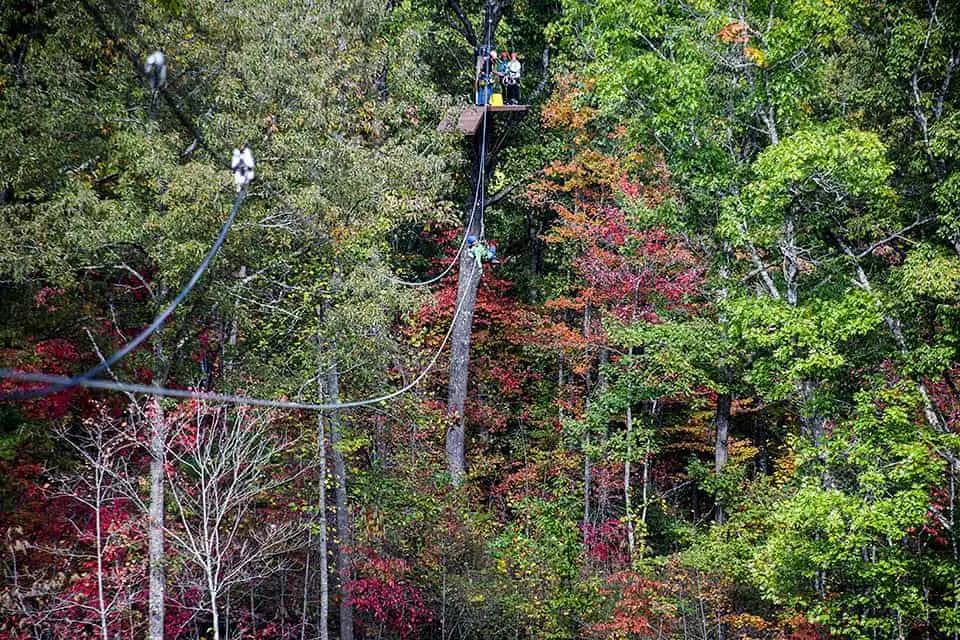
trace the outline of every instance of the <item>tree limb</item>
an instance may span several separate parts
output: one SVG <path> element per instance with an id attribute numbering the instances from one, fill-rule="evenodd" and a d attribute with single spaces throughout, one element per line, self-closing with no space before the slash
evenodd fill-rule
<path id="1" fill-rule="evenodd" d="M 472 25 L 466 16 L 462 8 L 457 0 L 447 0 L 447 4 L 454 12 L 463 28 L 456 29 L 467 41 L 475 49 L 478 45 L 477 37 Z"/>
<path id="2" fill-rule="evenodd" d="M 905 227 L 885 238 L 871 245 L 867 248 L 857 253 L 854 257 L 858 259 L 862 258 L 869 254 L 877 248 L 895 239 L 903 238 L 903 234 L 912 229 L 932 221 L 937 218 L 934 216 L 922 219 L 918 219 L 913 223 Z"/>
<path id="3" fill-rule="evenodd" d="M 534 176 L 544 175 L 544 171 L 542 169 L 526 176 L 521 180 L 516 182 L 501 189 L 495 194 L 486 199 L 485 202 L 484 209 L 502 200 L 515 190 L 518 187 Z"/>
<path id="4" fill-rule="evenodd" d="M 541 61 L 542 73 L 539 81 L 533 92 L 531 92 L 528 98 L 528 102 L 532 102 L 536 100 L 546 87 L 550 77 L 548 72 L 548 68 L 550 59 L 550 54 L 549 45 L 545 46 L 541 56 Z"/>

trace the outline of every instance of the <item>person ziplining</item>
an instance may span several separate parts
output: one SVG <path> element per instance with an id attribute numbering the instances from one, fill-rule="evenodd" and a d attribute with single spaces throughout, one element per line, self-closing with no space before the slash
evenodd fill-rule
<path id="1" fill-rule="evenodd" d="M 467 244 L 469 254 L 475 261 L 478 272 L 482 273 L 484 260 L 495 264 L 499 264 L 496 255 L 496 248 L 494 244 L 485 242 L 472 235 L 467 237 Z"/>

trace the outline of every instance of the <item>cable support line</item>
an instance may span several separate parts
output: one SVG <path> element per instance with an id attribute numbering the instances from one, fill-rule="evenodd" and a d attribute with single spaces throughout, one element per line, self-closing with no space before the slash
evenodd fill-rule
<path id="1" fill-rule="evenodd" d="M 119 349 L 98 364 L 82 374 L 72 377 L 56 376 L 57 380 L 42 388 L 4 394 L 0 394 L 0 400 L 21 400 L 45 396 L 65 390 L 75 386 L 90 386 L 86 384 L 101 373 L 109 369 L 139 346 L 161 327 L 201 278 L 222 246 L 246 196 L 246 186 L 236 196 L 229 216 L 222 226 L 216 239 L 204 258 L 189 280 L 166 308 L 154 318 L 150 325 Z M 0 377 L 18 379 L 10 375 L 0 375 Z M 4 373 L 18 373 L 10 370 L 0 370 Z"/>
<path id="2" fill-rule="evenodd" d="M 333 403 L 304 403 L 293 401 L 274 400 L 238 395 L 195 391 L 165 387 L 88 378 L 83 376 L 71 377 L 39 373 L 30 373 L 7 369 L 0 369 L 0 378 L 24 382 L 44 383 L 57 391 L 75 386 L 98 389 L 185 399 L 191 399 L 230 404 L 271 408 L 319 411 L 362 407 L 377 404 L 401 395 L 417 386 L 434 367 L 450 338 L 466 297 L 459 298 L 448 329 L 440 345 L 428 364 L 414 380 L 393 392 L 376 397 L 361 400 Z M 7 400 L 14 394 L 1 398 Z"/>
<path id="3" fill-rule="evenodd" d="M 478 192 L 480 195 L 480 227 L 478 235 L 479 239 L 485 239 L 485 223 L 484 219 L 485 207 L 485 191 L 486 169 L 487 161 L 486 154 L 487 132 L 487 122 L 489 111 L 489 106 L 485 106 L 481 127 L 481 144 L 479 161 L 480 165 L 478 173 Z M 491 72 L 493 71 L 491 62 L 489 56 L 492 49 L 492 21 L 491 8 L 488 4 L 487 9 L 485 31 L 485 51 L 488 57 L 486 63 L 491 65 Z"/>
<path id="4" fill-rule="evenodd" d="M 489 110 L 485 108 L 482 121 L 481 132 L 482 137 L 480 153 L 480 165 L 478 173 L 478 189 L 480 205 L 479 209 L 480 213 L 479 219 L 480 227 L 478 236 L 480 240 L 485 239 L 485 227 L 484 223 L 485 205 L 485 195 L 486 165 L 487 119 Z"/>
<path id="5" fill-rule="evenodd" d="M 399 285 L 415 287 L 428 285 L 443 279 L 452 269 L 457 264 L 467 242 L 468 233 L 464 233 L 460 244 L 456 253 L 444 270 L 437 275 L 427 280 L 421 281 L 409 281 L 389 276 L 385 276 L 386 280 Z M 475 217 L 479 195 L 479 190 L 476 190 L 469 220 L 466 228 L 469 229 Z"/>

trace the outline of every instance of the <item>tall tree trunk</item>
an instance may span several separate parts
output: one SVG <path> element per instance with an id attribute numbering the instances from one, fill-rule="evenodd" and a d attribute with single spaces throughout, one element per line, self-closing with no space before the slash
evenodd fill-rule
<path id="1" fill-rule="evenodd" d="M 164 554 L 164 489 L 166 457 L 166 425 L 164 413 L 157 396 L 151 399 L 147 414 L 150 430 L 149 446 L 150 458 L 150 495 L 148 529 L 149 593 L 148 615 L 149 640 L 164 640 L 165 561 Z"/>
<path id="2" fill-rule="evenodd" d="M 783 230 L 783 234 L 779 244 L 783 259 L 782 265 L 786 288 L 786 299 L 789 306 L 798 307 L 798 280 L 800 272 L 800 250 L 797 245 L 796 212 L 790 206 L 785 213 Z M 808 406 L 814 397 L 819 385 L 815 380 L 803 379 L 798 382 L 798 389 L 801 403 L 805 406 L 801 409 L 800 421 L 804 434 L 811 439 L 815 446 L 819 449 L 824 433 L 825 417 L 810 412 Z"/>
<path id="3" fill-rule="evenodd" d="M 319 487 L 317 527 L 318 525 L 318 544 L 320 584 L 319 630 L 320 640 L 329 640 L 329 577 L 326 486 L 327 478 L 326 415 L 320 411 L 318 418 Z M 318 370 L 317 377 L 319 402 L 326 402 L 324 371 Z M 318 351 L 322 348 L 323 342 L 318 334 Z"/>
<path id="4" fill-rule="evenodd" d="M 208 586 L 212 617 L 212 622 L 213 640 L 220 640 L 219 618 L 217 593 L 215 588 L 212 584 Z"/>
<path id="5" fill-rule="evenodd" d="M 792 307 L 796 307 L 798 302 L 799 250 L 796 243 L 796 227 L 795 212 L 789 207 L 784 218 L 783 235 L 780 241 L 780 248 L 783 258 L 782 264 L 783 274 L 786 286 L 788 304 Z"/>
<path id="6" fill-rule="evenodd" d="M 715 471 L 718 475 L 725 466 L 728 460 L 728 438 L 732 397 L 728 391 L 718 396 L 715 417 Z M 723 509 L 722 499 L 717 499 L 715 521 L 719 524 L 724 522 L 725 516 Z"/>
<path id="7" fill-rule="evenodd" d="M 587 533 L 587 527 L 590 523 L 591 514 L 590 505 L 592 486 L 592 468 L 590 456 L 590 447 L 591 435 L 588 425 L 584 432 L 583 451 L 584 458 L 583 469 L 583 487 L 584 509 L 582 532 L 585 537 Z M 585 397 L 584 412 L 588 412 L 590 407 L 591 381 L 591 375 L 588 367 L 585 376 Z M 587 303 L 584 310 L 583 333 L 585 338 L 589 338 L 590 328 L 590 307 Z"/>
<path id="8" fill-rule="evenodd" d="M 598 484 L 598 494 L 595 504 L 594 521 L 601 522 L 606 518 L 609 512 L 610 496 L 610 483 L 601 475 L 601 480 Z M 601 369 L 609 362 L 610 350 L 606 347 L 602 347 L 599 355 L 598 374 L 595 388 L 602 394 L 607 389 L 607 380 Z M 600 435 L 601 440 L 599 444 L 600 450 L 605 450 L 609 436 L 608 427 L 606 424 L 604 430 Z"/>
<path id="9" fill-rule="evenodd" d="M 461 251 L 458 284 L 451 338 L 451 351 L 449 371 L 447 413 L 451 420 L 446 433 L 445 450 L 448 470 L 453 486 L 460 486 L 465 474 L 465 435 L 466 431 L 465 404 L 467 394 L 470 357 L 470 346 L 477 291 L 481 274 L 473 257 L 466 251 Z M 488 121 L 473 138 L 473 164 L 471 172 L 471 192 L 468 197 L 465 210 L 464 234 L 481 238 L 483 226 L 483 205 L 479 201 L 485 193 L 488 172 L 493 166 L 484 167 L 486 143 L 493 138 L 492 120 Z"/>
<path id="10" fill-rule="evenodd" d="M 644 526 L 644 531 L 647 531 L 647 515 L 649 502 L 650 488 L 650 472 L 651 444 L 651 438 L 648 436 L 645 446 L 643 461 L 642 482 L 642 500 L 641 515 L 640 519 Z"/>
<path id="11" fill-rule="evenodd" d="M 725 392 L 718 395 L 715 413 L 715 473 L 719 475 L 727 463 L 728 457 L 728 441 L 730 417 L 732 402 L 731 388 L 733 379 L 733 373 L 724 356 L 721 366 L 721 371 L 726 388 Z M 721 334 L 725 342 L 729 342 L 728 326 L 729 320 L 723 308 L 723 304 L 728 298 L 729 271 L 728 262 L 731 252 L 729 246 L 725 241 L 722 245 L 722 261 L 719 271 L 722 284 L 718 291 L 718 300 L 720 304 L 721 312 L 718 318 L 721 329 Z M 722 496 L 718 496 L 715 507 L 715 521 L 719 524 L 723 523 L 725 518 Z"/>
<path id="12" fill-rule="evenodd" d="M 347 584 L 351 577 L 351 565 L 352 539 L 350 526 L 347 490 L 345 457 L 339 445 L 342 440 L 342 428 L 339 410 L 334 410 L 328 413 L 330 430 L 331 448 L 335 480 L 336 524 L 338 539 L 336 561 L 340 600 L 339 610 L 340 618 L 340 640 L 353 640 L 353 609 L 348 597 Z M 329 402 L 339 402 L 339 375 L 337 365 L 333 364 L 329 368 L 326 375 L 326 396 Z"/>
<path id="13" fill-rule="evenodd" d="M 107 609 L 104 584 L 104 542 L 102 516 L 102 511 L 105 500 L 104 492 L 105 488 L 106 471 L 101 463 L 103 459 L 104 453 L 101 449 L 98 453 L 98 462 L 93 469 L 95 494 L 94 502 L 95 510 L 96 559 L 97 567 L 97 584 L 98 610 L 100 621 L 101 640 L 109 640 Z M 100 434 L 102 439 L 102 430 Z"/>

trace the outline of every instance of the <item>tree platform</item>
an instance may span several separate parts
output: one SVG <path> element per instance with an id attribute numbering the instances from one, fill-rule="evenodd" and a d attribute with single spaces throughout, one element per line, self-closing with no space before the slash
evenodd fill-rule
<path id="1" fill-rule="evenodd" d="M 481 125 L 485 108 L 488 113 L 524 113 L 530 109 L 529 105 L 513 105 L 493 106 L 487 105 L 486 107 L 480 106 L 473 106 L 450 109 L 436 129 L 440 132 L 458 132 L 464 135 L 474 135 Z"/>

